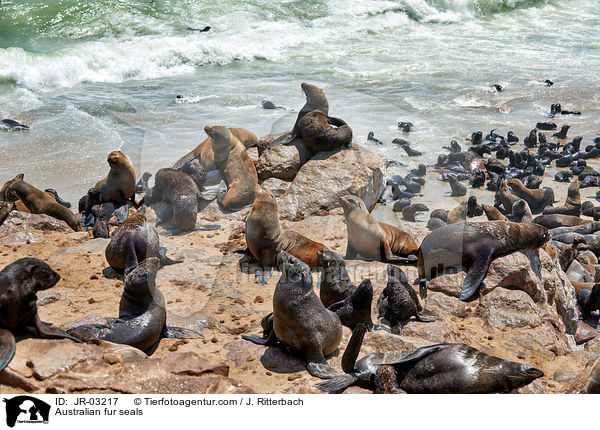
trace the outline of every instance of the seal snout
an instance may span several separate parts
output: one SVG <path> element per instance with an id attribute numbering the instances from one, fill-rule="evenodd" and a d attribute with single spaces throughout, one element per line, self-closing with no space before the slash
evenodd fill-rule
<path id="1" fill-rule="evenodd" d="M 205 125 L 204 130 L 208 135 L 212 137 L 214 133 L 214 126 L 206 126 Z"/>

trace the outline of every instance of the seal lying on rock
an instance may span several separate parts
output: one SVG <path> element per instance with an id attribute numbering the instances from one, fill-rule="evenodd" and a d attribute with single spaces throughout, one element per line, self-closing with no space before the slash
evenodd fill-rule
<path id="1" fill-rule="evenodd" d="M 0 371 L 6 367 L 14 355 L 16 347 L 14 334 L 21 334 L 32 331 L 42 338 L 67 338 L 79 342 L 79 340 L 60 329 L 42 321 L 37 312 L 37 292 L 51 288 L 60 280 L 60 275 L 53 270 L 47 263 L 35 258 L 22 258 L 6 266 L 0 273 Z"/>
<path id="2" fill-rule="evenodd" d="M 333 312 L 325 308 L 314 292 L 312 285 L 312 278 L 309 267 L 300 260 L 285 252 L 280 252 L 278 258 L 278 265 L 282 273 L 273 295 L 273 314 L 263 319 L 263 339 L 255 336 L 241 336 L 245 339 L 261 345 L 274 345 L 279 343 L 291 353 L 305 358 L 307 362 L 307 369 L 310 374 L 323 379 L 330 378 L 336 375 L 336 371 L 326 362 L 325 357 L 334 353 L 338 348 L 342 335 L 342 327 L 339 317 Z"/>
<path id="3" fill-rule="evenodd" d="M 433 322 L 434 320 L 423 317 L 419 314 L 423 309 L 414 290 L 408 282 L 405 274 L 398 266 L 388 265 L 387 269 L 388 279 L 387 285 L 378 300 L 377 307 L 380 316 L 389 322 L 393 334 L 400 335 L 404 324 L 413 316 L 420 322 Z"/>
<path id="4" fill-rule="evenodd" d="M 179 263 L 183 261 L 173 260 L 166 256 L 166 249 L 160 247 L 159 238 L 153 226 L 147 222 L 146 218 L 142 213 L 138 213 L 131 216 L 124 222 L 120 225 L 113 235 L 105 250 L 105 257 L 110 266 L 116 271 L 123 272 L 138 265 L 138 263 L 150 257 L 159 257 L 161 265 L 167 265 Z"/>
<path id="5" fill-rule="evenodd" d="M 359 325 L 354 331 L 342 359 L 343 370 L 347 373 L 317 384 L 318 388 L 324 392 L 337 393 L 352 385 L 360 385 L 372 389 L 377 393 L 391 394 L 402 393 L 459 394 L 509 392 L 529 384 L 534 380 L 543 376 L 543 372 L 534 367 L 488 355 L 465 344 L 445 343 L 423 347 L 412 351 L 373 352 L 356 361 L 366 329 L 364 325 Z"/>
<path id="6" fill-rule="evenodd" d="M 486 276 L 491 261 L 497 257 L 511 253 L 520 249 L 537 249 L 544 245 L 550 238 L 547 229 L 536 224 L 523 224 L 501 221 L 489 221 L 480 223 L 470 222 L 448 225 L 435 230 L 424 239 L 419 249 L 418 258 L 418 264 L 420 291 L 422 296 L 426 294 L 426 281 L 443 273 L 445 269 L 453 267 L 469 266 L 468 271 L 461 290 L 460 300 L 466 301 L 473 297 Z"/>
<path id="7" fill-rule="evenodd" d="M 185 332 L 190 330 L 166 326 L 166 319 L 167 313 L 164 297 L 156 285 L 156 277 L 160 262 L 157 258 L 150 258 L 132 267 L 126 272 L 123 292 L 120 302 L 118 319 L 107 319 L 108 326 L 97 324 L 79 326 L 69 330 L 70 334 L 82 340 L 87 341 L 94 339 L 101 339 L 116 343 L 129 345 L 151 354 L 162 337 L 188 337 Z"/>
<path id="8" fill-rule="evenodd" d="M 348 244 L 345 259 L 353 259 L 359 254 L 367 258 L 387 262 L 416 262 L 414 255 L 418 249 L 416 242 L 408 233 L 396 227 L 383 223 L 377 222 L 369 213 L 363 201 L 358 197 L 349 195 L 340 198 L 340 203 L 343 209 L 347 227 Z"/>

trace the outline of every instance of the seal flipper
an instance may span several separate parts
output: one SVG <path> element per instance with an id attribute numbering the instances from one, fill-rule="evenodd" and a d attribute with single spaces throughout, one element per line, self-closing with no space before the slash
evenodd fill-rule
<path id="1" fill-rule="evenodd" d="M 279 145 L 288 145 L 292 143 L 296 138 L 297 137 L 296 133 L 292 132 L 289 132 L 279 137 L 270 143 L 268 146 L 269 149 Z"/>
<path id="2" fill-rule="evenodd" d="M 72 206 L 71 203 L 64 200 L 60 197 L 55 189 L 53 189 L 49 188 L 51 189 L 46 189 L 43 191 L 53 194 L 57 203 L 61 204 L 61 205 L 66 207 L 69 208 Z"/>
<path id="3" fill-rule="evenodd" d="M 260 337 L 253 335 L 242 335 L 242 339 L 247 340 L 259 345 L 268 346 L 274 346 L 278 344 L 278 340 L 273 330 L 271 330 L 267 337 Z"/>
<path id="4" fill-rule="evenodd" d="M 385 262 L 402 263 L 413 263 L 417 262 L 417 256 L 413 255 L 409 255 L 405 257 L 396 256 L 392 251 L 390 247 L 389 243 L 382 240 L 380 244 L 381 256 L 381 260 Z"/>
<path id="5" fill-rule="evenodd" d="M 164 247 L 160 247 L 158 253 L 159 260 L 160 262 L 160 266 L 163 267 L 169 265 L 177 264 L 183 262 L 183 260 L 174 260 L 167 256 L 167 249 Z"/>
<path id="6" fill-rule="evenodd" d="M 397 361 L 389 363 L 384 363 L 391 365 L 398 365 L 411 364 L 415 362 L 419 361 L 429 355 L 439 351 L 452 344 L 442 343 L 443 344 L 429 345 L 431 346 L 422 347 L 416 350 L 402 358 Z"/>
<path id="7" fill-rule="evenodd" d="M 76 342 L 81 343 L 82 341 L 72 336 L 68 333 L 57 327 L 53 326 L 41 321 L 40 317 L 36 314 L 34 321 L 34 325 L 38 332 L 41 337 L 46 338 L 63 338 L 70 339 Z"/>
<path id="8" fill-rule="evenodd" d="M 16 344 L 15 339 L 12 333 L 8 330 L 4 329 L 0 329 L 0 371 L 4 369 L 8 365 L 12 359 L 15 353 L 16 349 Z"/>
<path id="9" fill-rule="evenodd" d="M 308 373 L 313 376 L 323 379 L 329 379 L 334 377 L 338 375 L 336 371 L 326 362 L 325 358 L 321 352 L 320 356 L 317 355 L 308 360 L 306 365 Z"/>
<path id="10" fill-rule="evenodd" d="M 358 356 L 363 342 L 364 336 L 367 330 L 367 327 L 365 323 L 358 323 L 354 329 L 345 351 L 342 357 L 342 370 L 346 373 L 350 373 L 354 369 L 356 362 Z"/>
<path id="11" fill-rule="evenodd" d="M 478 254 L 468 271 L 462 287 L 459 299 L 462 301 L 468 301 L 476 293 L 487 274 L 488 269 L 493 255 L 493 250 L 490 248 Z"/>

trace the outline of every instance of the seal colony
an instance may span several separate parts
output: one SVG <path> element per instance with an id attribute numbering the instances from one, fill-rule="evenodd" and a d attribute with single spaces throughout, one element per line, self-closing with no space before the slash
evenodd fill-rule
<path id="1" fill-rule="evenodd" d="M 329 102 L 323 90 L 305 82 L 301 86 L 306 99 L 290 132 L 260 139 L 247 129 L 205 124 L 206 137 L 193 150 L 154 172 L 145 172 L 136 184 L 136 171 L 125 153 L 115 150 L 108 155 L 109 172 L 102 180 L 85 185 L 76 216 L 49 183 L 40 189 L 23 181 L 22 173 L 0 186 L 0 224 L 10 225 L 22 210 L 63 221 L 83 240 L 93 236 L 103 251 L 103 279 L 118 278 L 114 287 L 121 287 L 118 318 L 107 317 L 103 324 L 76 323 L 66 331 L 42 322 L 37 313 L 36 292 L 55 286 L 61 277 L 42 259 L 18 259 L 0 272 L 0 371 L 10 363 L 21 335 L 29 331 L 40 337 L 69 339 L 79 342 L 115 342 L 152 354 L 168 339 L 181 339 L 169 345 L 169 352 L 202 336 L 198 331 L 224 332 L 237 339 L 221 346 L 221 333 L 192 346 L 198 349 L 209 348 L 237 364 L 243 355 L 246 368 L 264 366 L 268 375 L 290 373 L 279 353 L 302 364 L 310 376 L 327 380 L 316 385 L 321 391 L 337 393 L 357 384 L 378 393 L 480 393 L 517 391 L 542 376 L 546 356 L 518 354 L 519 363 L 507 352 L 493 356 L 484 353 L 492 344 L 462 334 L 457 322 L 479 317 L 487 340 L 499 335 L 489 313 L 505 311 L 533 320 L 524 308 L 544 305 L 544 323 L 527 323 L 557 343 L 543 345 L 545 354 L 566 355 L 557 345 L 568 335 L 581 345 L 598 324 L 599 297 L 600 209 L 579 190 L 598 185 L 600 174 L 587 163 L 600 155 L 600 139 L 585 147 L 580 136 L 567 143 L 568 124 L 551 138 L 538 131 L 561 126 L 540 121 L 524 140 L 524 149 L 518 150 L 519 138 L 510 130 L 504 138 L 498 129 L 474 132 L 462 145 L 453 140 L 433 165 L 420 164 L 404 177 L 377 178 L 372 167 L 364 184 L 356 174 L 346 187 L 331 186 L 310 210 L 328 220 L 326 224 L 295 209 L 289 216 L 289 201 L 323 193 L 310 174 L 297 197 L 292 194 L 309 162 L 337 162 L 347 170 L 346 161 L 366 150 L 353 142 L 356 137 L 346 120 L 329 116 Z M 494 281 L 495 291 L 517 289 L 532 300 L 515 311 L 512 303 L 526 301 L 491 294 L 486 279 L 497 259 L 518 259 L 522 253 L 530 259 L 530 269 L 545 282 L 539 292 L 519 283 L 522 278 Z M 281 164 L 293 163 L 292 185 L 258 177 L 264 153 L 277 153 Z M 215 266 L 214 290 L 204 298 L 209 304 L 197 309 L 185 298 L 169 299 L 164 287 L 190 298 L 207 287 L 198 279 L 182 281 L 183 272 L 199 269 L 209 279 Z M 418 198 L 438 176 L 453 203 L 431 209 Z M 555 180 L 570 181 L 563 206 L 555 206 L 555 189 L 541 186 L 547 168 L 553 164 L 561 169 Z M 207 312 L 201 323 L 196 320 L 182 328 L 166 325 L 172 311 Z M 403 137 L 392 140 L 412 158 L 424 155 L 406 140 L 414 127 L 411 122 L 396 122 Z M 185 245 L 185 260 L 168 258 L 160 240 Z M 228 279 L 226 270 L 245 271 L 255 266 L 256 279 L 241 281 Z M 221 219 L 228 226 L 203 226 L 201 220 Z M 387 145 L 371 131 L 366 140 L 375 145 Z M 358 359 L 364 339 L 371 353 Z M 597 392 L 595 370 L 587 391 Z M 510 326 L 511 333 L 523 333 L 521 322 Z M 269 280 L 275 268 L 282 273 L 276 282 Z M 390 222 L 381 215 L 396 212 L 398 218 Z M 225 234 L 225 244 L 207 240 Z M 60 258 L 55 260 L 56 271 L 65 267 Z M 343 351 L 341 368 L 333 357 Z M 458 294 L 448 284 L 458 279 Z M 218 246 L 219 261 L 210 253 Z M 378 273 L 356 270 L 366 266 Z M 238 262 L 234 250 L 245 254 Z M 278 106 L 263 102 L 265 110 Z M 347 346 L 342 341 L 353 330 Z M 553 114 L 565 113 L 554 105 Z M 219 230 L 203 236 L 202 230 Z M 394 208 L 381 213 L 383 205 Z M 249 358 L 258 352 L 260 361 Z M 96 281 L 100 272 L 88 278 Z M 459 301 L 474 302 L 467 307 Z"/>

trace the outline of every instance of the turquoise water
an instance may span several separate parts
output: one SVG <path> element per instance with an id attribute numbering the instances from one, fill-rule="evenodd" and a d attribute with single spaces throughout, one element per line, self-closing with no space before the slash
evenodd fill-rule
<path id="1" fill-rule="evenodd" d="M 203 125 L 216 124 L 245 127 L 258 135 L 290 129 L 304 100 L 299 83 L 306 81 L 323 87 L 329 98 L 331 115 L 344 118 L 354 130 L 355 141 L 389 158 L 404 161 L 410 168 L 419 162 L 432 162 L 451 139 L 463 139 L 476 130 L 514 131 L 522 138 L 539 121 L 546 120 L 551 103 L 561 103 L 564 109 L 583 111 L 583 116 L 555 118 L 559 126 L 568 121 L 572 135 L 584 135 L 584 143 L 596 137 L 600 107 L 600 13 L 596 0 L 457 0 L 205 1 L 180 0 L 162 1 L 77 0 L 31 1 L 4 0 L 0 5 L 0 116 L 20 120 L 33 128 L 27 133 L 0 133 L 0 178 L 10 178 L 21 171 L 38 188 L 53 187 L 70 199 L 75 200 L 108 171 L 104 158 L 112 149 L 122 149 L 130 156 L 139 172 L 167 166 L 204 139 Z M 426 152 L 423 157 L 408 160 L 390 141 L 396 137 L 408 138 L 415 148 Z M 412 121 L 416 129 L 407 136 L 395 126 L 400 121 Z M 260 106 L 264 98 L 287 108 L 270 112 Z M 378 146 L 365 141 L 370 130 L 387 145 Z M 190 32 L 187 27 L 199 28 L 212 26 L 208 33 Z M 489 85 L 499 82 L 506 90 L 497 94 Z M 548 77 L 556 83 L 552 88 L 541 84 Z M 175 103 L 177 94 L 185 96 L 187 103 Z"/>

